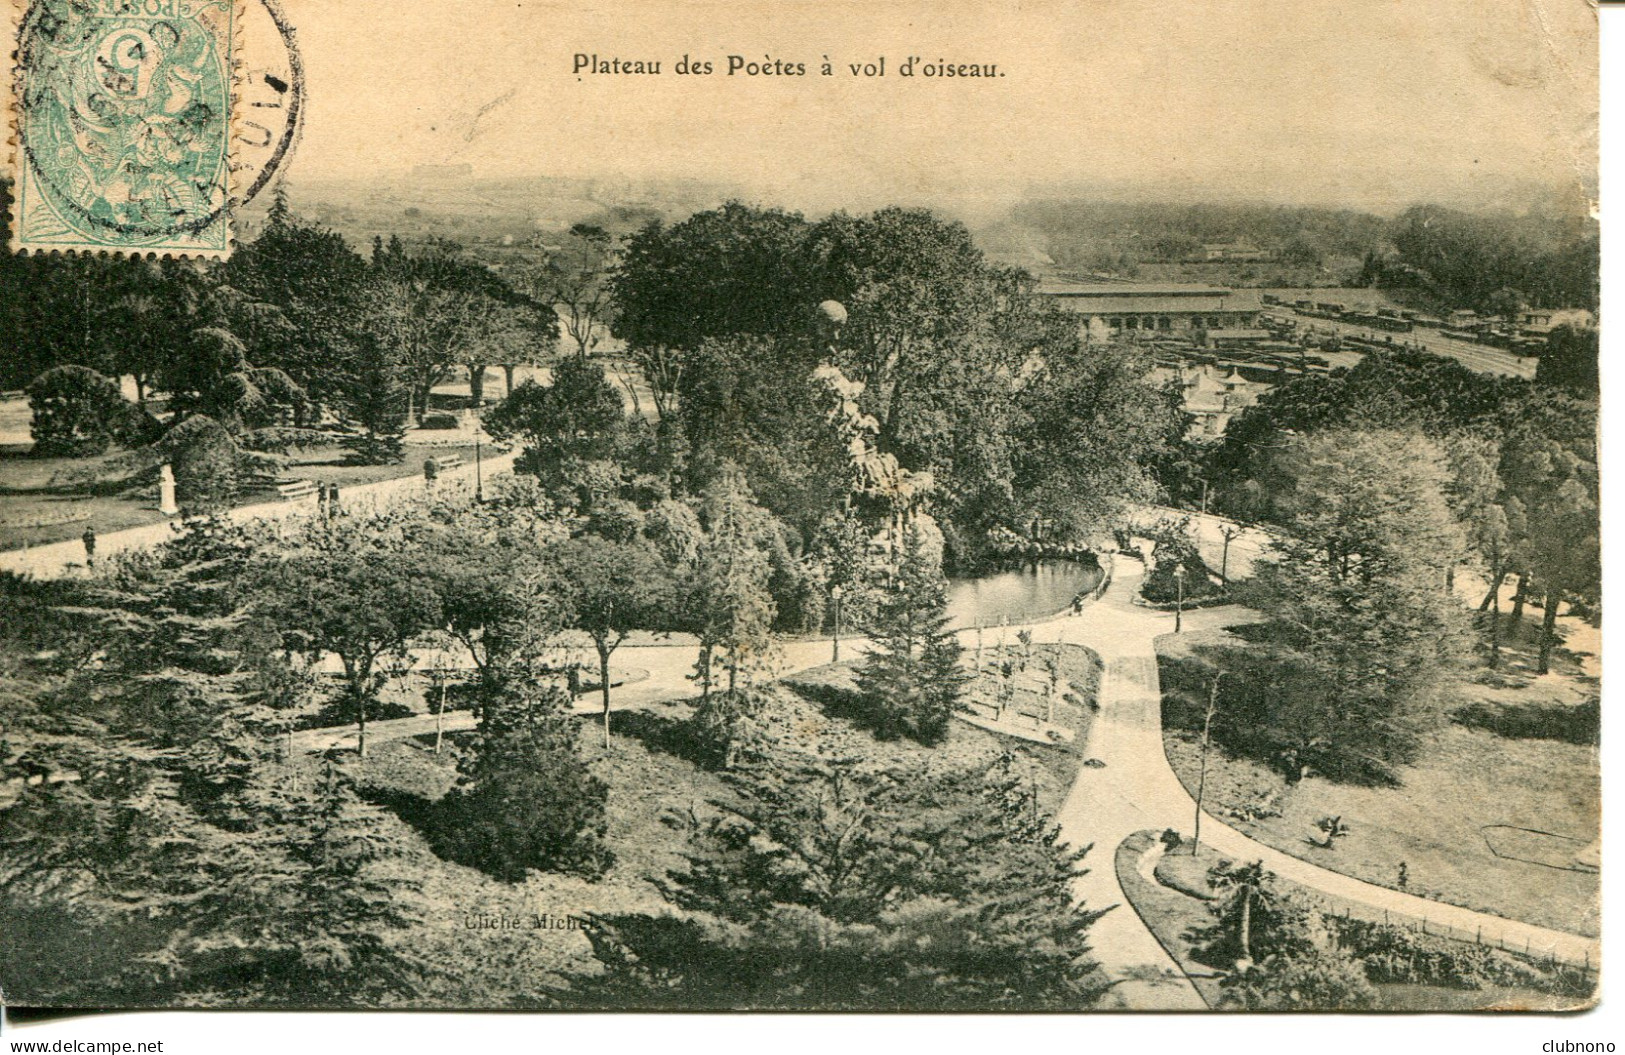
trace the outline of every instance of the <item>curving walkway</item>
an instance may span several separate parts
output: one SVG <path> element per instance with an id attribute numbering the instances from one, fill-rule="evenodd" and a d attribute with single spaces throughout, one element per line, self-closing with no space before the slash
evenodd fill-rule
<path id="1" fill-rule="evenodd" d="M 1144 568 L 1119 559 L 1112 588 L 1100 604 L 1064 625 L 1061 639 L 1095 648 L 1107 665 L 1100 696 L 1101 711 L 1093 726 L 1088 752 L 1108 763 L 1104 769 L 1083 768 L 1059 816 L 1063 834 L 1071 841 L 1112 849 L 1136 830 L 1173 828 L 1188 835 L 1194 822 L 1195 804 L 1169 765 L 1162 741 L 1159 681 L 1153 639 L 1172 630 L 1173 616 L 1132 605 Z M 1600 963 L 1600 946 L 1596 940 L 1418 897 L 1337 873 L 1270 848 L 1205 812 L 1202 824 L 1203 842 L 1229 857 L 1258 862 L 1280 876 L 1399 922 L 1440 930 L 1451 928 L 1456 936 L 1595 968 Z M 1119 921 L 1113 931 L 1097 930 L 1096 953 L 1117 978 L 1164 969 L 1170 961 L 1136 917 L 1137 933 Z M 1079 892 L 1092 904 L 1122 903 L 1123 897 L 1108 861 L 1080 881 Z M 1124 998 L 1134 1007 L 1187 1007 L 1173 985 L 1128 989 Z M 1210 609 L 1185 614 L 1185 621 L 1193 630 L 1235 622 L 1236 610 Z M 1111 914 L 1133 917 L 1125 907 Z"/>
<path id="2" fill-rule="evenodd" d="M 1160 687 L 1153 639 L 1173 630 L 1174 615 L 1133 605 L 1145 569 L 1137 560 L 1114 558 L 1109 590 L 1077 616 L 1066 615 L 1004 630 L 1011 641 L 1019 630 L 1032 630 L 1035 641 L 1078 644 L 1095 650 L 1105 664 L 1096 716 L 1085 752 L 1107 763 L 1103 768 L 1082 767 L 1057 817 L 1064 840 L 1094 847 L 1075 889 L 1082 904 L 1110 909 L 1092 928 L 1094 953 L 1114 983 L 1107 1005 L 1139 1009 L 1201 1009 L 1206 1006 L 1124 899 L 1111 858 L 1122 839 L 1144 829 L 1190 831 L 1195 805 L 1167 761 L 1162 739 Z M 1262 863 L 1278 875 L 1397 921 L 1451 929 L 1459 936 L 1593 968 L 1600 964 L 1600 944 L 1595 940 L 1417 897 L 1336 873 L 1265 846 L 1210 815 L 1203 814 L 1203 841 L 1228 856 Z M 612 692 L 612 710 L 691 698 L 695 645 L 624 645 L 616 658 L 650 672 L 647 678 Z M 0 555 L 0 566 L 48 577 L 72 572 L 83 553 L 77 543 Z M 830 661 L 831 642 L 817 639 L 785 643 L 781 653 L 781 674 L 811 668 Z M 345 505 L 421 498 L 422 482 L 402 480 L 347 491 Z M 437 720 L 432 715 L 369 724 L 370 742 L 433 733 Z M 295 748 L 316 751 L 353 742 L 353 726 L 305 731 L 292 737 Z M 102 552 L 152 544 L 168 532 L 167 524 L 104 537 Z M 1184 613 L 1192 630 L 1235 623 L 1238 609 L 1213 608 Z M 233 510 L 233 517 L 278 517 L 305 511 L 301 502 Z M 447 731 L 471 727 L 472 718 L 464 711 L 445 715 Z M 844 659 L 862 654 L 868 643 L 858 637 L 840 642 Z M 585 696 L 575 710 L 584 715 L 599 712 L 598 699 Z M 418 656 L 417 663 L 457 663 L 453 657 Z M 975 630 L 959 632 L 965 645 L 974 645 Z M 996 632 L 987 632 L 987 645 L 997 643 Z M 497 458 L 486 469 L 501 471 Z"/>
<path id="3" fill-rule="evenodd" d="M 1084 752 L 1107 763 L 1103 768 L 1082 767 L 1057 817 L 1064 840 L 1075 846 L 1093 845 L 1074 892 L 1089 907 L 1112 907 L 1092 929 L 1094 952 L 1114 984 L 1107 1003 L 1133 1009 L 1200 1009 L 1206 1006 L 1125 900 L 1112 866 L 1112 855 L 1121 841 L 1137 831 L 1172 828 L 1188 834 L 1194 819 L 1194 802 L 1168 763 L 1162 740 L 1160 684 L 1153 639 L 1173 630 L 1174 615 L 1133 605 L 1145 569 L 1138 561 L 1118 557 L 1106 595 L 1076 616 L 1063 616 L 1006 631 L 1011 641 L 1018 630 L 1031 629 L 1036 641 L 1078 644 L 1095 650 L 1105 664 L 1097 714 Z M 1455 932 L 1456 936 L 1595 968 L 1601 961 L 1598 941 L 1421 898 L 1330 871 L 1260 843 L 1208 813 L 1203 815 L 1203 842 L 1229 857 L 1262 863 L 1272 872 L 1393 921 Z M 616 656 L 650 672 L 649 678 L 612 693 L 612 709 L 634 708 L 693 696 L 689 675 L 698 651 L 691 645 L 625 646 Z M 812 639 L 784 645 L 780 672 L 789 673 L 829 662 L 830 642 Z M 371 724 L 368 735 L 374 742 L 433 731 L 432 716 Z M 1233 607 L 1185 612 L 1184 621 L 1193 630 L 1234 624 L 1242 613 Z M 351 727 L 299 733 L 295 742 L 311 750 L 334 745 L 355 735 Z M 867 642 L 851 637 L 841 644 L 844 659 L 863 653 Z M 584 698 L 576 709 L 583 715 L 598 713 L 597 698 Z M 469 715 L 447 715 L 447 729 L 466 727 Z M 975 630 L 961 631 L 963 643 L 974 645 Z"/>

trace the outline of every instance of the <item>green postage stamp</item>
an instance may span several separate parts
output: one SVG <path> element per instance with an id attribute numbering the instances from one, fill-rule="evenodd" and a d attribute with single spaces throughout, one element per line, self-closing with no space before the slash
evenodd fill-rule
<path id="1" fill-rule="evenodd" d="M 31 0 L 20 25 L 12 99 L 14 127 L 12 236 L 14 249 L 97 251 L 225 256 L 232 245 L 229 220 L 231 111 L 236 0 Z"/>

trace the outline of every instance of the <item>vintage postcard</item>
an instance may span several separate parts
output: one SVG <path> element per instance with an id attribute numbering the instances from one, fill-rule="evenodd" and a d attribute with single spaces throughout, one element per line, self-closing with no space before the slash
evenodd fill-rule
<path id="1" fill-rule="evenodd" d="M 0 298 L 0 999 L 7 1008 L 948 1012 L 1576 1011 L 1598 1002 L 1601 968 L 1598 11 L 1585 0 L 856 2 L 384 3 L 368 0 L 11 0 Z"/>

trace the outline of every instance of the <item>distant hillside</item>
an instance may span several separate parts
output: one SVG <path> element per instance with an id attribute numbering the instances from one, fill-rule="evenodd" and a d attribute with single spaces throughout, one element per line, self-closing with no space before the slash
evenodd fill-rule
<path id="1" fill-rule="evenodd" d="M 435 237 L 453 239 L 472 249 L 498 250 L 546 242 L 578 222 L 591 222 L 623 234 L 653 219 L 675 220 L 717 205 L 740 192 L 729 187 L 686 180 L 643 181 L 541 177 L 481 179 L 455 167 L 442 167 L 433 171 L 405 172 L 364 180 L 303 180 L 288 182 L 289 202 L 298 214 L 338 231 L 358 249 L 365 250 L 375 238 L 397 235 L 409 243 Z M 248 229 L 239 236 L 252 239 L 264 212 L 248 218 Z"/>

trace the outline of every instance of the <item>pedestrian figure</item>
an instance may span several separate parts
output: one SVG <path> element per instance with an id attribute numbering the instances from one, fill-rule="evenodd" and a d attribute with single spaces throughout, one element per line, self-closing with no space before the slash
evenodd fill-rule
<path id="1" fill-rule="evenodd" d="M 85 549 L 87 567 L 94 567 L 95 553 L 97 540 L 95 531 L 93 526 L 87 526 L 81 538 Z"/>
<path id="2" fill-rule="evenodd" d="M 1081 594 L 1075 596 L 1072 605 L 1073 612 L 1074 616 L 1081 616 L 1083 604 L 1083 599 Z"/>
<path id="3" fill-rule="evenodd" d="M 1401 861 L 1398 866 L 1397 886 L 1401 890 L 1405 890 L 1408 886 L 1408 868 L 1406 862 Z"/>
<path id="4" fill-rule="evenodd" d="M 336 482 L 328 485 L 329 490 L 328 495 L 329 510 L 332 515 L 337 515 L 340 511 L 340 494 L 339 487 Z"/>

